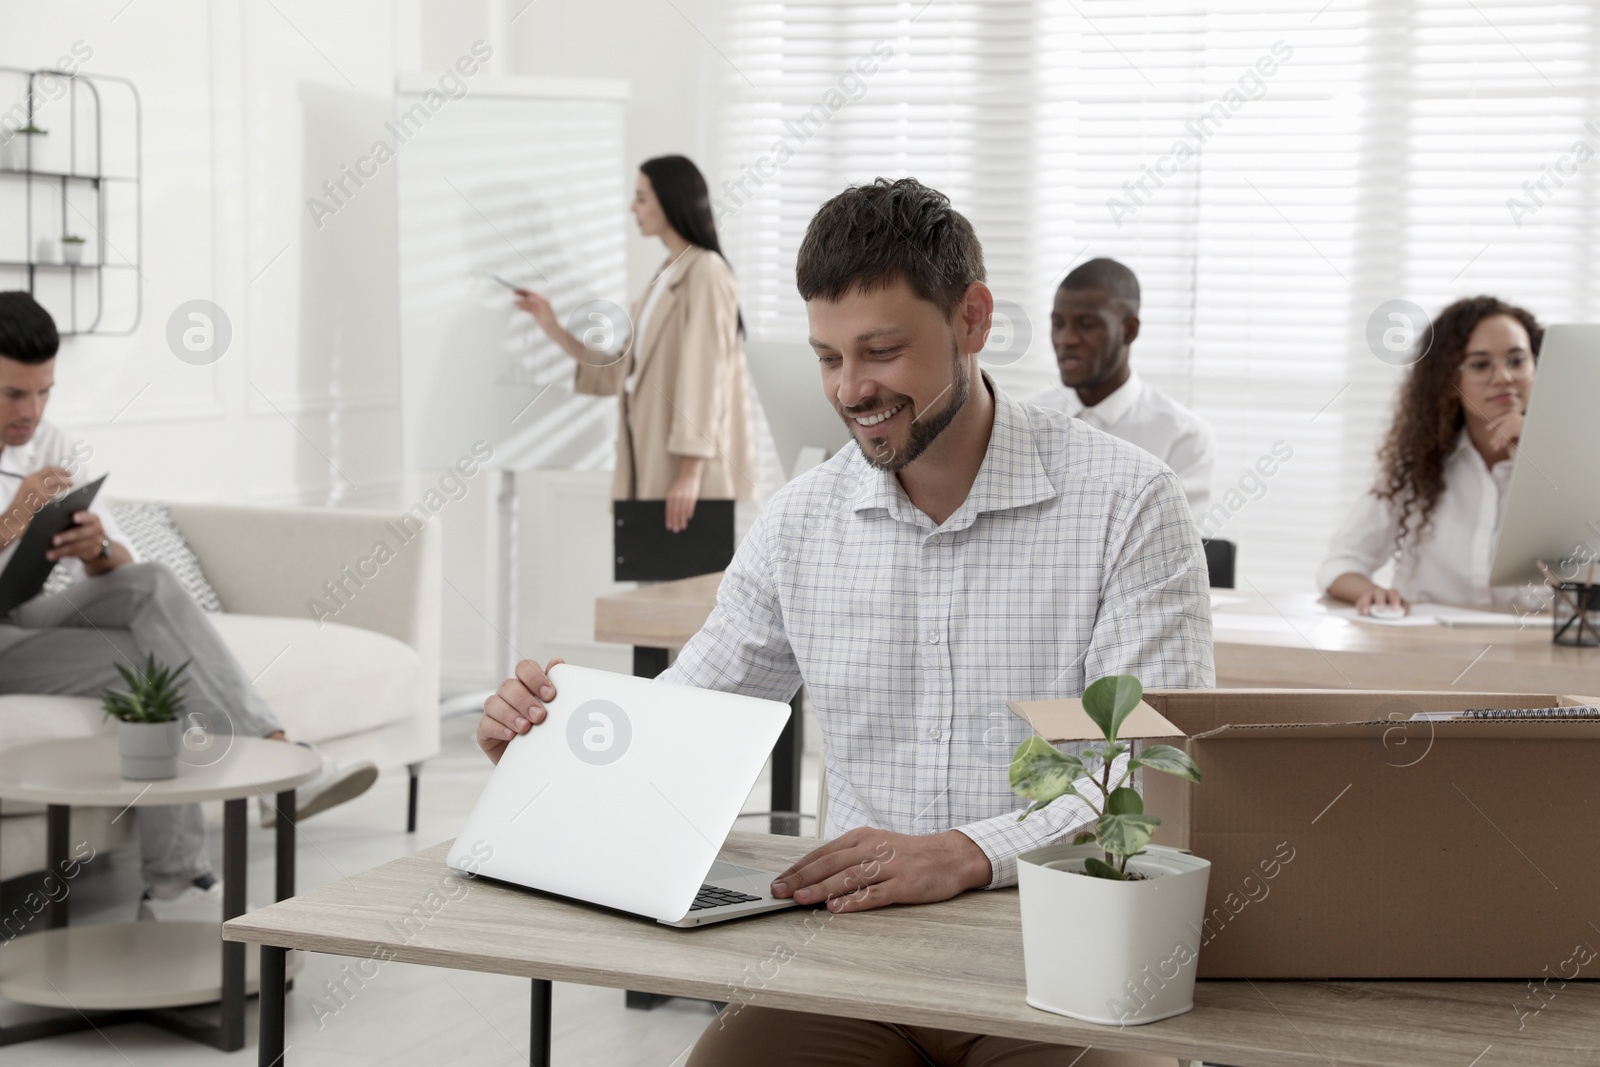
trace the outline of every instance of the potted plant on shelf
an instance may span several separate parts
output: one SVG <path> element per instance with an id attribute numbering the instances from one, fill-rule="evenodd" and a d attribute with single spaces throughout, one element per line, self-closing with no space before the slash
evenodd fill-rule
<path id="1" fill-rule="evenodd" d="M 177 777 L 181 736 L 179 715 L 184 701 L 182 676 L 190 661 L 174 669 L 159 665 L 151 653 L 141 673 L 118 663 L 116 668 L 127 686 L 127 691 L 108 689 L 101 695 L 106 716 L 118 719 L 119 750 L 122 778 L 132 780 L 151 780 Z"/>
<path id="2" fill-rule="evenodd" d="M 62 237 L 62 256 L 65 263 L 75 265 L 82 264 L 83 254 L 86 242 L 82 236 L 67 234 Z"/>
<path id="3" fill-rule="evenodd" d="M 11 170 L 29 169 L 31 156 L 30 147 L 32 143 L 29 138 L 46 136 L 47 131 L 31 123 L 17 130 L 0 145 L 0 167 Z"/>
<path id="4" fill-rule="evenodd" d="M 1131 753 L 1131 742 L 1117 739 L 1119 727 L 1143 698 L 1139 679 L 1125 675 L 1101 678 L 1083 691 L 1082 708 L 1105 739 L 1076 755 L 1062 753 L 1037 734 L 1017 747 L 1009 768 L 1014 792 L 1032 802 L 1019 821 L 1064 795 L 1076 797 L 1093 812 L 1093 826 L 1072 841 L 1021 854 L 1018 872 L 1028 1002 L 1034 1007 L 1086 1021 L 1118 1025 L 1150 1023 L 1191 1010 L 1210 864 L 1188 852 L 1149 844 L 1160 819 L 1144 812 L 1142 795 L 1129 783 L 1135 769 L 1168 773 L 1198 784 L 1202 775 L 1185 751 L 1170 745 L 1145 745 Z"/>

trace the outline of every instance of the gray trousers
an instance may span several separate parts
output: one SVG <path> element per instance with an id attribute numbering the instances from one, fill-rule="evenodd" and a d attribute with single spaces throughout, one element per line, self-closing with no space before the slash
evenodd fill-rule
<path id="1" fill-rule="evenodd" d="M 141 670 L 148 654 L 174 669 L 187 660 L 184 713 L 186 727 L 199 726 L 221 743 L 230 735 L 263 736 L 282 728 L 212 624 L 167 568 L 157 563 L 134 563 L 76 583 L 62 593 L 43 595 L 25 603 L 0 622 L 0 694 L 54 694 L 98 697 L 106 688 L 126 688 L 114 664 Z M 136 808 L 145 885 L 185 882 L 212 871 L 199 804 Z"/>

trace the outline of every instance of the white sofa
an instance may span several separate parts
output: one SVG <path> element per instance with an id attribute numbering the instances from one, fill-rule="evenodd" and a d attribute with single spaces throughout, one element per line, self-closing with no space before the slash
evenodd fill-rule
<path id="1" fill-rule="evenodd" d="M 440 539 L 436 524 L 426 524 L 402 545 L 392 526 L 393 514 L 359 510 L 171 504 L 171 516 L 194 551 L 226 611 L 209 616 L 294 740 L 311 741 L 331 756 L 372 759 L 382 768 L 409 767 L 412 777 L 408 829 L 414 829 L 416 781 L 421 762 L 439 751 Z M 85 736 L 112 729 L 95 697 L 0 695 L 0 748 L 44 740 Z M 45 818 L 37 806 L 0 805 L 0 880 L 43 868 L 45 861 Z M 71 840 L 89 840 L 99 851 L 127 841 L 131 819 L 112 820 L 116 811 L 74 808 Z M 381 540 L 395 552 L 373 577 L 348 578 Z M 324 586 L 331 580 L 349 590 L 335 616 L 319 622 L 309 602 L 315 599 L 335 607 Z"/>

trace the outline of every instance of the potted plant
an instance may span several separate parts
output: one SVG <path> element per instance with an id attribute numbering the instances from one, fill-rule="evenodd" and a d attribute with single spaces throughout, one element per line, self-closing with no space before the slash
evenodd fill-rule
<path id="1" fill-rule="evenodd" d="M 127 686 L 126 691 L 108 689 L 101 695 L 106 716 L 118 719 L 119 750 L 122 778 L 133 780 L 151 780 L 177 777 L 181 737 L 179 714 L 184 702 L 182 675 L 189 664 L 189 660 L 174 670 L 158 664 L 152 653 L 147 658 L 143 671 L 139 672 L 117 663 L 116 668 Z"/>
<path id="2" fill-rule="evenodd" d="M 62 258 L 65 263 L 74 265 L 81 264 L 85 245 L 85 238 L 77 235 L 67 234 L 62 237 Z"/>
<path id="3" fill-rule="evenodd" d="M 29 168 L 31 156 L 30 147 L 32 143 L 29 139 L 33 137 L 44 137 L 47 131 L 31 123 L 17 130 L 0 145 L 0 166 L 12 170 L 23 170 Z"/>
<path id="4" fill-rule="evenodd" d="M 1142 797 L 1129 782 L 1135 769 L 1173 774 L 1198 784 L 1202 775 L 1185 751 L 1170 745 L 1144 745 L 1119 766 L 1117 760 L 1130 753 L 1131 743 L 1117 739 L 1119 727 L 1143 698 L 1139 679 L 1123 674 L 1100 679 L 1084 690 L 1081 706 L 1105 739 L 1076 755 L 1063 754 L 1037 734 L 1017 747 L 1010 768 L 1010 783 L 1017 794 L 1032 801 L 1019 821 L 1060 797 L 1075 796 L 1094 813 L 1092 829 L 1079 833 L 1072 843 L 1045 847 L 1020 855 L 1018 873 L 1028 1002 L 1035 1007 L 1085 1021 L 1118 1025 L 1150 1023 L 1191 1010 L 1210 864 L 1185 851 L 1148 844 L 1161 819 L 1144 812 Z M 1086 780 L 1095 787 L 1078 791 Z"/>

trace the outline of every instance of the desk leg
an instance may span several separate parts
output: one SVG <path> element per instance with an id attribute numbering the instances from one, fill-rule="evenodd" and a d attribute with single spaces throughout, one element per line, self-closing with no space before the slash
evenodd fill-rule
<path id="1" fill-rule="evenodd" d="M 260 973 L 259 1067 L 280 1067 L 284 1063 L 286 949 L 263 944 L 260 948 Z"/>
<path id="2" fill-rule="evenodd" d="M 664 648 L 655 648 L 643 646 L 633 646 L 633 673 L 635 677 L 654 678 L 667 669 L 669 658 L 669 650 Z"/>
<path id="3" fill-rule="evenodd" d="M 59 879 L 67 865 L 68 841 L 70 830 L 70 806 L 52 804 L 47 807 L 47 875 Z M 51 899 L 49 925 L 52 929 L 68 926 L 68 893 L 63 893 L 59 899 Z"/>
<path id="4" fill-rule="evenodd" d="M 791 714 L 773 750 L 770 801 L 770 833 L 794 836 L 800 835 L 801 779 L 804 729 L 803 710 L 804 689 L 802 685 L 791 700 Z M 781 811 L 795 814 L 779 815 Z"/>
<path id="5" fill-rule="evenodd" d="M 294 895 L 296 880 L 296 791 L 291 789 L 276 794 L 277 821 L 276 826 L 275 884 L 275 900 L 282 901 Z"/>
<path id="6" fill-rule="evenodd" d="M 551 1061 L 552 999 L 552 981 L 533 978 L 531 985 L 530 1055 L 529 1059 L 530 1067 L 550 1067 Z"/>
<path id="7" fill-rule="evenodd" d="M 223 922 L 242 915 L 245 911 L 247 880 L 247 801 L 245 797 L 224 801 Z M 245 986 L 245 943 L 224 941 L 222 948 L 222 993 L 219 1022 L 219 1050 L 231 1052 L 244 1046 Z"/>

